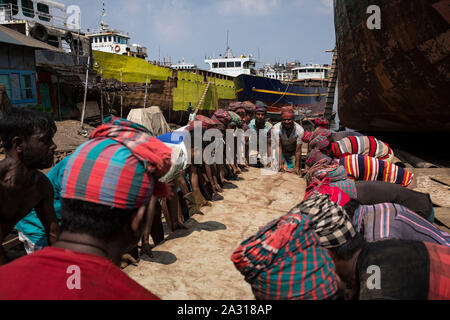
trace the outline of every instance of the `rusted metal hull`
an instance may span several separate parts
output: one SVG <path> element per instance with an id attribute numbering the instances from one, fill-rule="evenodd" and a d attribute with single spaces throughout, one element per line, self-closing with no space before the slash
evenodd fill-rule
<path id="1" fill-rule="evenodd" d="M 434 132 L 441 131 L 450 132 L 450 50 L 449 9 L 450 1 L 433 0 L 348 0 L 334 0 L 335 22 L 339 73 L 338 80 L 339 100 L 338 111 L 341 124 L 352 129 L 380 132 Z M 381 30 L 370 30 L 367 26 L 367 19 L 372 15 L 367 13 L 367 8 L 371 5 L 378 5 L 381 10 Z"/>

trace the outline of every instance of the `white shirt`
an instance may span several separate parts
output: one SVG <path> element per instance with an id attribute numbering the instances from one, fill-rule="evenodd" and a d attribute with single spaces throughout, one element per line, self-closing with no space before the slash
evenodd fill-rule
<path id="1" fill-rule="evenodd" d="M 276 142 L 281 142 L 282 147 L 282 151 L 285 152 L 291 153 L 295 152 L 297 145 L 302 144 L 302 139 L 304 135 L 304 131 L 303 127 L 298 124 L 294 122 L 294 127 L 291 132 L 289 137 L 286 132 L 281 122 L 273 126 L 272 130 L 272 134 Z"/>

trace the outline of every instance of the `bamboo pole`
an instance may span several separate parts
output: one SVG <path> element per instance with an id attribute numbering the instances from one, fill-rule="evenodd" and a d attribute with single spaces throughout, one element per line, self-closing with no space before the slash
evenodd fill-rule
<path id="1" fill-rule="evenodd" d="M 90 60 L 90 56 L 88 56 L 88 62 L 86 72 L 85 85 L 84 98 L 82 111 L 81 122 L 81 127 L 84 131 L 84 120 L 86 107 L 87 99 L 88 80 L 89 72 Z"/>
<path id="2" fill-rule="evenodd" d="M 145 89 L 144 105 L 144 109 L 146 108 L 147 96 L 148 81 L 148 77 L 149 75 L 147 71 L 147 75 Z"/>
<path id="3" fill-rule="evenodd" d="M 123 118 L 123 74 L 122 69 L 120 73 L 121 81 L 121 102 L 120 117 Z"/>
<path id="4" fill-rule="evenodd" d="M 101 81 L 100 94 L 101 102 L 100 100 L 101 108 L 101 120 L 103 124 L 104 116 L 104 112 L 103 95 L 103 67 L 101 67 Z"/>

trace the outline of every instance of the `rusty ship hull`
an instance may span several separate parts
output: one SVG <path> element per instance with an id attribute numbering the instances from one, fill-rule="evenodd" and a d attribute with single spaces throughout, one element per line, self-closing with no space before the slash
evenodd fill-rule
<path id="1" fill-rule="evenodd" d="M 435 0 L 354 0 L 334 0 L 334 6 L 339 75 L 338 80 L 338 113 L 341 124 L 352 129 L 375 132 L 450 132 L 450 34 L 449 25 L 450 21 L 449 1 Z M 377 5 L 381 10 L 381 29 L 368 29 L 367 20 L 371 15 L 366 12 L 369 5 Z"/>

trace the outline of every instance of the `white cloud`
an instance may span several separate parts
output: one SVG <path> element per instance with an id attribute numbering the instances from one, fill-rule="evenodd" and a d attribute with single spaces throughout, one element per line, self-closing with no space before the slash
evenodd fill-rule
<path id="1" fill-rule="evenodd" d="M 265 16 L 271 13 L 271 11 L 275 9 L 281 1 L 279 0 L 221 0 L 218 4 L 219 12 L 224 15 L 235 15 L 258 16 Z"/>

